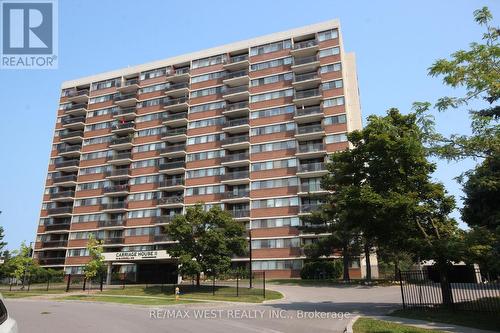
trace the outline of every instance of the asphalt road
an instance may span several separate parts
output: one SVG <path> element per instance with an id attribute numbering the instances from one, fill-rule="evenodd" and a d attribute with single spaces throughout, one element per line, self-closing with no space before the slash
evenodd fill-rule
<path id="1" fill-rule="evenodd" d="M 113 333 L 136 332 L 203 332 L 231 333 L 260 332 L 342 332 L 350 318 L 358 313 L 375 315 L 384 314 L 389 310 L 398 306 L 400 299 L 399 287 L 317 287 L 273 286 L 269 288 L 280 291 L 285 294 L 285 299 L 257 305 L 228 303 L 204 304 L 198 303 L 164 307 L 150 307 L 129 305 L 68 301 L 63 302 L 44 300 L 10 299 L 6 301 L 10 313 L 17 321 L 21 332 L 54 333 L 65 332 L 76 333 L 99 332 Z"/>

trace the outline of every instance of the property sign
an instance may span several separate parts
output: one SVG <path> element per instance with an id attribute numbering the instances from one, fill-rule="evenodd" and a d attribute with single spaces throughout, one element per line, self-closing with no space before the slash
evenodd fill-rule
<path id="1" fill-rule="evenodd" d="M 130 261 L 142 260 L 165 259 L 171 259 L 170 255 L 168 254 L 166 250 L 153 250 L 151 251 L 129 251 L 117 252 L 103 253 L 104 259 L 106 261 Z"/>

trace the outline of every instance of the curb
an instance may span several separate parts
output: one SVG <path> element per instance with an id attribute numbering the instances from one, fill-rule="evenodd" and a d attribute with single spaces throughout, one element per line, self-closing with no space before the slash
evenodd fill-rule
<path id="1" fill-rule="evenodd" d="M 361 317 L 358 315 L 355 316 L 355 317 L 350 320 L 346 327 L 344 331 L 344 333 L 353 333 L 353 327 L 354 323 Z"/>

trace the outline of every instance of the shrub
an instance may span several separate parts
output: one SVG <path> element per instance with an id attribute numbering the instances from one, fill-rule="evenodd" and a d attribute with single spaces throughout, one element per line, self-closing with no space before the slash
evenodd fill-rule
<path id="1" fill-rule="evenodd" d="M 337 261 L 332 261 L 323 260 L 319 261 L 316 261 L 305 263 L 301 271 L 301 279 L 337 279 L 341 277 L 343 270 L 341 262 Z"/>

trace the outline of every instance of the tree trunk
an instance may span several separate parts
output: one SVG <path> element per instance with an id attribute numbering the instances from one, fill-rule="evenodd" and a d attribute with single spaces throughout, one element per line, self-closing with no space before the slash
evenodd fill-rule
<path id="1" fill-rule="evenodd" d="M 400 260 L 396 259 L 394 261 L 394 280 L 397 280 L 399 277 L 399 261 Z"/>
<path id="2" fill-rule="evenodd" d="M 443 305 L 444 305 L 448 307 L 452 307 L 453 305 L 453 298 L 452 291 L 448 276 L 448 269 L 447 265 L 438 263 L 438 267 L 440 279 L 440 283 L 442 298 Z"/>
<path id="3" fill-rule="evenodd" d="M 199 288 L 200 284 L 200 273 L 197 273 L 196 276 L 196 284 Z"/>
<path id="4" fill-rule="evenodd" d="M 371 282 L 372 280 L 371 271 L 370 252 L 370 247 L 367 241 L 365 241 L 364 248 L 365 257 L 366 267 L 366 282 Z"/>
<path id="5" fill-rule="evenodd" d="M 343 281 L 346 282 L 350 281 L 349 268 L 349 256 L 348 246 L 347 244 L 343 246 Z"/>

